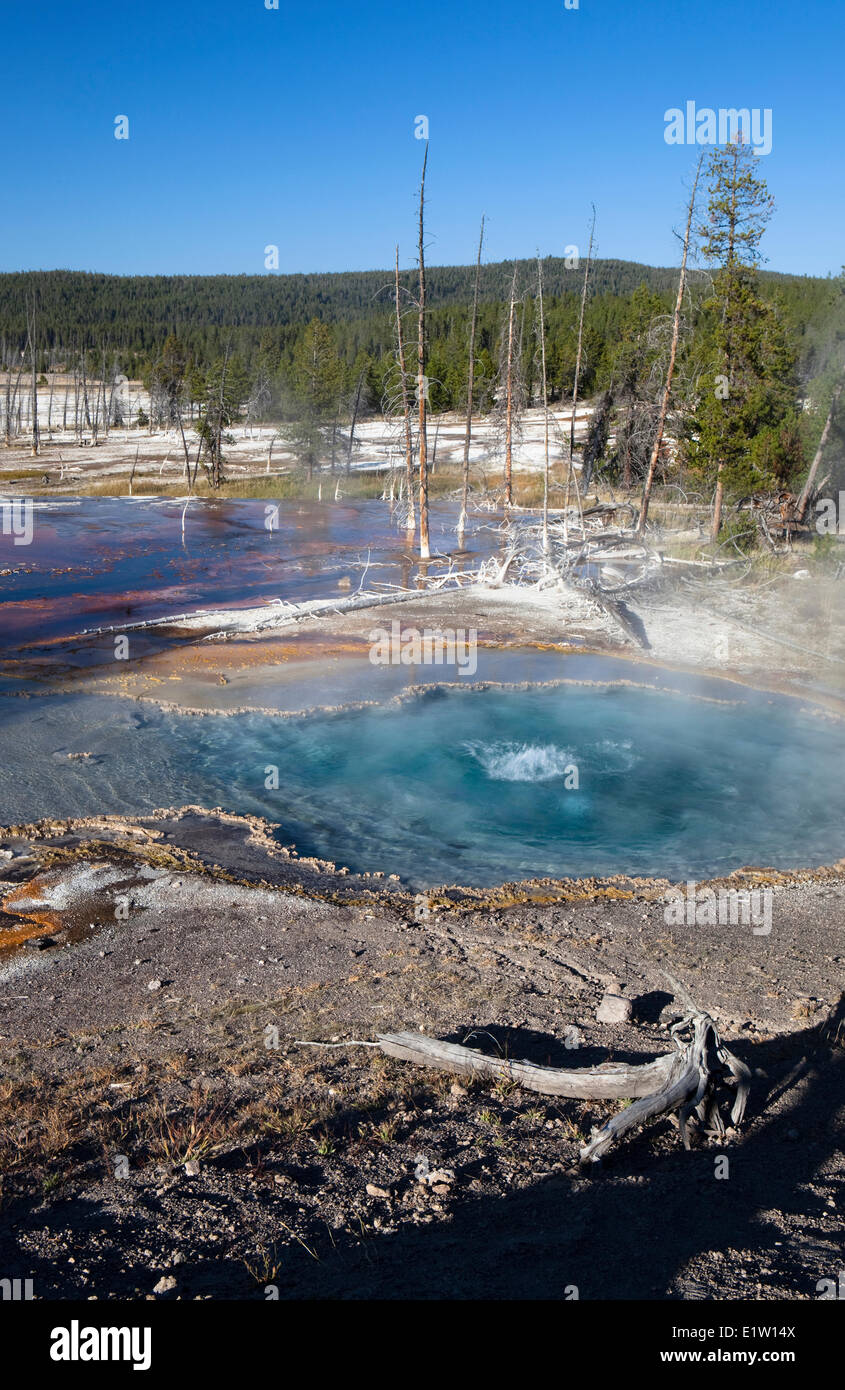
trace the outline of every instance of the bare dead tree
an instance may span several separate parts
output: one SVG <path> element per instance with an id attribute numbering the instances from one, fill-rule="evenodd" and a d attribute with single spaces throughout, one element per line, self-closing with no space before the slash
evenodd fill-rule
<path id="1" fill-rule="evenodd" d="M 96 433 L 93 427 L 90 412 L 86 363 L 86 351 L 83 346 L 81 358 L 81 376 L 83 397 L 84 415 L 83 417 L 85 425 L 94 432 L 94 441 L 96 444 Z"/>
<path id="2" fill-rule="evenodd" d="M 136 451 L 129 479 L 129 496 L 133 496 L 133 483 L 138 461 L 140 444 L 136 444 Z"/>
<path id="3" fill-rule="evenodd" d="M 190 457 L 189 448 L 185 434 L 182 404 L 181 398 L 177 404 L 177 417 L 183 451 L 185 459 L 185 476 L 189 494 L 193 489 L 191 474 Z M 269 456 L 268 458 L 268 473 L 269 471 Z"/>
<path id="4" fill-rule="evenodd" d="M 37 378 L 37 319 L 35 299 L 31 301 L 27 298 L 26 312 L 28 341 L 31 363 L 31 405 L 32 421 L 31 456 L 37 457 L 40 450 L 40 439 L 38 417 Z"/>
<path id="5" fill-rule="evenodd" d="M 78 446 L 81 442 L 82 436 L 80 408 L 80 374 L 78 357 L 74 362 L 74 429 L 75 441 Z"/>
<path id="6" fill-rule="evenodd" d="M 573 391 L 572 410 L 570 425 L 569 450 L 569 468 L 571 476 L 575 434 L 575 423 L 582 356 L 583 340 L 583 329 L 594 238 L 596 215 L 595 208 L 593 204 L 593 211 L 587 259 L 582 289 Z"/>
<path id="7" fill-rule="evenodd" d="M 842 377 L 835 388 L 832 397 L 829 410 L 820 440 L 810 469 L 799 499 L 796 511 L 796 518 L 798 522 L 803 522 L 805 514 L 821 461 L 823 453 L 829 437 L 838 404 L 845 382 L 845 377 Z"/>
<path id="8" fill-rule="evenodd" d="M 427 409 L 425 337 L 426 319 L 424 244 L 424 191 L 428 152 L 428 142 L 426 142 L 420 189 L 418 250 L 419 258 L 418 348 L 418 398 L 419 420 L 418 428 L 419 474 L 420 559 L 430 559 L 428 498 L 427 419 Z"/>
<path id="9" fill-rule="evenodd" d="M 399 248 L 397 244 L 395 262 L 395 303 L 397 346 L 403 414 L 407 501 L 406 529 L 410 539 L 415 532 L 415 511 L 413 485 L 413 452 L 410 405 L 401 310 L 399 272 Z"/>
<path id="10" fill-rule="evenodd" d="M 10 449 L 12 436 L 11 431 L 13 405 L 11 389 L 12 377 L 12 371 L 11 354 L 7 359 L 5 341 L 4 344 L 3 360 L 6 371 L 5 410 L 4 426 L 5 432 L 5 447 Z"/>
<path id="11" fill-rule="evenodd" d="M 514 402 L 514 327 L 516 296 L 516 278 L 517 272 L 515 265 L 512 280 L 508 319 L 506 381 L 506 425 L 505 448 L 505 506 L 509 508 L 512 504 L 512 453 Z"/>
<path id="12" fill-rule="evenodd" d="M 667 373 L 662 396 L 657 426 L 648 471 L 645 482 L 637 529 L 639 535 L 643 534 L 647 521 L 650 499 L 662 444 L 674 373 L 680 332 L 681 314 L 686 285 L 687 265 L 698 184 L 704 156 L 702 152 L 698 161 L 688 208 L 688 213 L 684 238 L 682 260 L 674 314 L 672 338 Z"/>
<path id="13" fill-rule="evenodd" d="M 355 431 L 358 418 L 366 373 L 365 368 L 361 367 L 359 374 L 354 395 L 346 462 L 346 474 L 350 473 L 354 447 Z"/>
<path id="14" fill-rule="evenodd" d="M 483 243 L 485 218 L 482 216 L 475 277 L 473 305 L 470 334 L 468 372 L 467 410 L 463 457 L 463 480 L 461 509 L 458 526 L 458 543 L 462 548 L 466 524 L 469 484 L 469 459 L 471 440 L 475 358 L 475 347 L 477 327 L 480 274 Z"/>
<path id="15" fill-rule="evenodd" d="M 21 394 L 20 389 L 20 385 L 23 373 L 25 361 L 25 350 L 21 350 L 17 375 L 13 392 L 11 405 L 12 417 L 16 416 L 17 420 L 16 433 L 19 429 L 20 413 L 21 407 L 20 400 Z M 7 423 L 7 435 L 6 437 L 7 447 L 11 444 L 12 433 L 11 428 L 11 416 Z"/>
<path id="16" fill-rule="evenodd" d="M 47 424 L 48 434 L 48 439 L 52 439 L 52 410 L 54 394 L 56 368 L 53 350 L 51 350 L 49 356 L 48 368 L 49 374 L 48 418 Z"/>
<path id="17" fill-rule="evenodd" d="M 543 287 L 543 273 L 542 262 L 538 254 L 537 258 L 538 280 L 539 333 L 544 419 L 544 478 L 542 534 L 544 551 L 548 552 L 550 548 L 548 525 L 549 475 L 550 465 L 549 442 L 548 388 L 547 381 L 545 336 L 544 298 Z"/>

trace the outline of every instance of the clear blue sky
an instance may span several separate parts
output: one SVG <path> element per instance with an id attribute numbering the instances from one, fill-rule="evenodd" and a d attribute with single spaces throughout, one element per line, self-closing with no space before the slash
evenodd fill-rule
<path id="1" fill-rule="evenodd" d="M 466 263 L 473 258 L 481 212 L 488 216 L 487 259 L 562 253 L 566 244 L 585 244 L 591 201 L 597 205 L 598 255 L 673 265 L 695 148 L 664 143 L 664 111 L 683 106 L 772 108 L 773 150 L 759 162 L 778 206 L 764 245 L 770 268 L 802 273 L 837 273 L 845 260 L 845 4 L 838 0 L 584 0 L 572 11 L 560 0 L 279 0 L 278 12 L 250 0 L 2 0 L 4 177 L 0 194 L 0 269 L 67 268 L 122 273 L 264 273 L 264 246 L 278 244 L 280 272 L 385 267 L 398 240 L 404 266 L 413 264 L 415 203 L 423 146 L 414 136 L 414 116 L 429 116 L 428 255 L 431 263 Z M 130 140 L 114 140 L 117 115 L 129 117 Z"/>

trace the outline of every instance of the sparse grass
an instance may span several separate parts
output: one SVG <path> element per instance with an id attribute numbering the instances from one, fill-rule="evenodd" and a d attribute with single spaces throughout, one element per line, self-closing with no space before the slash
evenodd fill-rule
<path id="1" fill-rule="evenodd" d="M 317 1125 L 322 1117 L 314 1108 L 302 1103 L 295 1103 L 286 1110 L 275 1110 L 269 1104 L 260 1106 L 260 1126 L 264 1132 L 287 1137 L 293 1137 L 306 1134 Z"/>
<path id="2" fill-rule="evenodd" d="M 512 1148 L 514 1136 L 509 1135 L 498 1106 L 517 1089 L 506 1079 L 491 1087 L 488 1079 L 421 1072 L 375 1052 L 351 1067 L 345 1060 L 328 1064 L 308 1052 L 268 1053 L 257 1047 L 252 1018 L 245 1018 L 241 1028 L 231 1027 L 224 1038 L 208 1041 L 214 1057 L 177 1050 L 154 1059 L 122 1052 L 120 1066 L 96 1065 L 56 1078 L 39 1074 L 30 1055 L 19 1054 L 16 1075 L 6 1074 L 0 1081 L 0 1177 L 37 1182 L 48 1195 L 68 1176 L 84 1182 L 113 1178 L 115 1155 L 127 1155 L 133 1173 L 162 1160 L 175 1167 L 222 1152 L 242 1152 L 243 1162 L 262 1174 L 268 1156 L 289 1149 L 294 1155 L 305 1146 L 327 1161 L 335 1155 L 352 1158 L 358 1148 L 374 1150 L 417 1141 L 416 1132 L 436 1126 L 441 1111 L 456 1112 L 450 1090 L 456 1079 L 467 1093 L 457 1105 L 464 1118 L 478 1125 L 482 1147 Z M 197 1085 L 186 1091 L 186 1082 L 203 1072 L 215 1079 L 222 1089 L 209 1095 Z M 541 1125 L 546 1112 L 535 1108 L 520 1112 L 518 1104 L 514 1118 Z M 233 1099 L 228 1087 L 231 1076 L 250 1078 Z"/>
<path id="3" fill-rule="evenodd" d="M 38 469 L 30 468 L 14 469 L 8 470 L 4 469 L 0 470 L 0 489 L 4 485 L 10 483 L 23 482 L 36 479 L 40 481 L 44 475 L 45 470 L 43 467 Z"/>
<path id="4" fill-rule="evenodd" d="M 273 1283 L 281 1267 L 275 1243 L 269 1246 L 261 1246 L 254 1258 L 243 1257 L 241 1261 L 257 1286 L 261 1287 Z"/>
<path id="5" fill-rule="evenodd" d="M 394 1116 L 373 1127 L 372 1128 L 372 1133 L 383 1145 L 387 1146 L 393 1142 L 399 1129 L 399 1122 L 398 1117 Z"/>
<path id="6" fill-rule="evenodd" d="M 218 1106 L 209 1107 L 197 1087 L 193 1093 L 191 1110 L 186 1114 L 169 1112 L 159 1099 L 150 1110 L 150 1148 L 175 1166 L 209 1155 L 221 1147 L 229 1135 L 222 1107 Z"/>

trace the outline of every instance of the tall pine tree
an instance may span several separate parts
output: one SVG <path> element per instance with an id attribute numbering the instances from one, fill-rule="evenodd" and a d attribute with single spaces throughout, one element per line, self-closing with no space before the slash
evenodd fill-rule
<path id="1" fill-rule="evenodd" d="M 714 494 L 712 537 L 715 541 L 721 529 L 723 498 L 784 485 L 801 462 L 797 444 L 796 355 L 777 310 L 760 296 L 757 269 L 762 259 L 760 244 L 774 207 L 764 180 L 757 174 L 758 160 L 750 145 L 740 139 L 715 149 L 710 157 L 708 218 L 699 230 L 704 259 L 719 267 L 708 304 L 711 369 L 702 377 L 702 389 L 688 450 L 691 465 Z"/>

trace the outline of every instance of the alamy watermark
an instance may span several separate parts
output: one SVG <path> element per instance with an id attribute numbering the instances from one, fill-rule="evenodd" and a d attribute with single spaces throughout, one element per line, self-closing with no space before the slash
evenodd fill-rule
<path id="1" fill-rule="evenodd" d="M 150 1327 L 125 1326 L 96 1326 L 82 1325 L 79 1320 L 73 1318 L 68 1326 L 56 1326 L 51 1331 L 50 1360 L 62 1362 L 119 1361 L 132 1363 L 133 1370 L 146 1370 L 150 1368 L 152 1356 Z"/>
<path id="2" fill-rule="evenodd" d="M 667 902 L 664 911 L 664 922 L 670 926 L 750 926 L 755 936 L 767 936 L 771 933 L 773 916 L 773 893 L 771 888 L 747 890 L 699 888 L 694 881 L 687 881 L 685 893 L 676 887 L 666 893 Z"/>
<path id="3" fill-rule="evenodd" d="M 837 501 L 832 498 L 821 498 L 817 500 L 816 505 L 817 516 L 815 524 L 817 532 L 821 535 L 836 535 L 845 536 L 845 491 L 839 490 Z"/>
<path id="4" fill-rule="evenodd" d="M 820 1300 L 845 1300 L 845 1270 L 838 1270 L 838 1278 L 824 1278 L 819 1280 L 816 1285 L 816 1291 Z"/>
<path id="5" fill-rule="evenodd" d="M 30 1301 L 34 1299 L 33 1282 L 32 1278 L 0 1278 L 0 1301 Z"/>
<path id="6" fill-rule="evenodd" d="M 34 511 L 32 499 L 23 498 L 0 502 L 0 533 L 4 536 L 12 536 L 14 546 L 31 545 L 34 533 L 33 515 Z"/>
<path id="7" fill-rule="evenodd" d="M 668 108 L 664 114 L 664 139 L 667 144 L 706 145 L 723 145 L 740 141 L 750 145 L 756 155 L 763 156 L 772 152 L 772 108 L 697 108 L 694 100 L 688 100 L 683 108 Z"/>
<path id="8" fill-rule="evenodd" d="M 367 636 L 370 643 L 369 660 L 372 665 L 454 665 L 461 676 L 474 675 L 477 670 L 477 629 L 426 629 L 422 631 L 409 627 L 403 630 L 399 620 L 394 619 L 389 630 L 382 628 L 373 629 Z"/>

